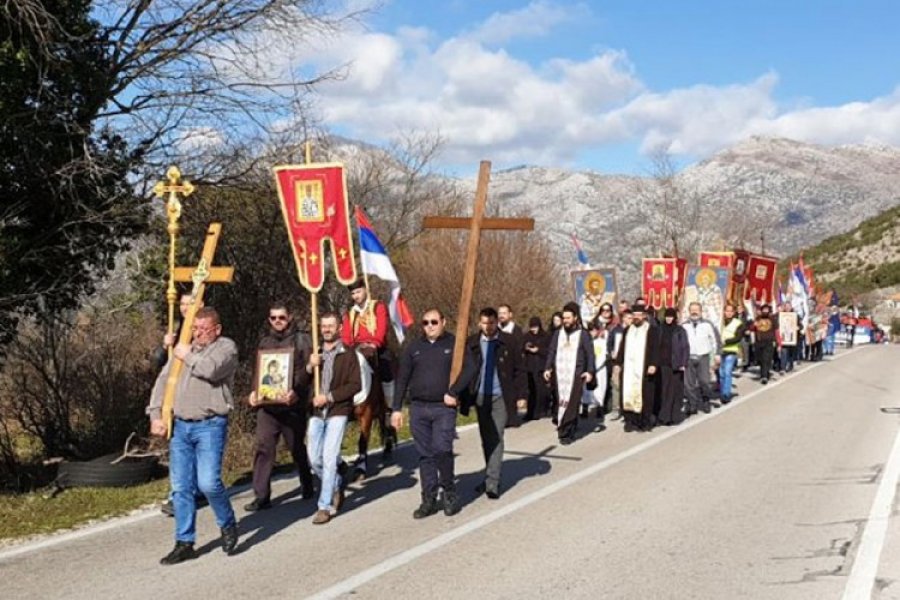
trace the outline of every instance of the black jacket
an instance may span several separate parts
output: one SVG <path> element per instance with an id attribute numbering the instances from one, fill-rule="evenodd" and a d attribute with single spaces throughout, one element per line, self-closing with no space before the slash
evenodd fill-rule
<path id="1" fill-rule="evenodd" d="M 392 409 L 396 411 L 401 409 L 404 396 L 408 393 L 410 400 L 426 402 L 443 402 L 444 395 L 450 391 L 450 376 L 455 340 L 455 336 L 449 333 L 445 333 L 432 343 L 424 335 L 410 342 L 401 356 L 395 387 L 395 391 Z"/>
<path id="2" fill-rule="evenodd" d="M 504 400 L 509 405 L 514 404 L 517 400 L 527 398 L 527 377 L 522 356 L 521 339 L 498 330 L 496 370 L 500 383 Z M 481 332 L 467 337 L 463 368 L 460 376 L 454 384 L 454 389 L 460 391 L 460 412 L 465 416 L 470 408 L 474 404 L 481 385 L 481 371 L 483 359 L 481 348 Z"/>

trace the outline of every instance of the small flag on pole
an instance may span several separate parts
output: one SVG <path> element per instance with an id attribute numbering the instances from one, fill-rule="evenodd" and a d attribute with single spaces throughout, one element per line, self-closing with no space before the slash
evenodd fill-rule
<path id="1" fill-rule="evenodd" d="M 405 330 L 413 324 L 414 320 L 411 311 L 402 295 L 399 279 L 384 247 L 376 235 L 368 219 L 361 208 L 357 206 L 354 211 L 359 232 L 360 248 L 360 261 L 363 273 L 375 276 L 390 284 L 391 292 L 391 297 L 388 307 L 390 318 L 399 343 L 403 343 Z"/>
<path id="2" fill-rule="evenodd" d="M 576 250 L 576 255 L 579 265 L 586 268 L 590 266 L 590 263 L 587 256 L 582 247 L 575 233 L 572 233 L 572 240 Z"/>

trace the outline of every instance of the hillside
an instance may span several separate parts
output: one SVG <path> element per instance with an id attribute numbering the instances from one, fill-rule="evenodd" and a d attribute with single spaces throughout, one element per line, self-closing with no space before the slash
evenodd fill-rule
<path id="1" fill-rule="evenodd" d="M 900 204 L 900 149 L 881 146 L 850 146 L 831 148 L 782 139 L 754 137 L 674 175 L 668 180 L 654 173 L 643 177 L 567 171 L 559 168 L 524 167 L 493 174 L 489 204 L 504 215 L 529 214 L 536 219 L 537 228 L 550 239 L 561 265 L 571 265 L 574 259 L 570 236 L 576 231 L 592 263 L 618 266 L 624 286 L 636 286 L 640 258 L 658 253 L 663 199 L 678 206 L 675 217 L 681 254 L 692 257 L 698 249 L 717 247 L 720 243 L 758 250 L 763 243 L 767 253 L 784 256 L 822 241 Z M 667 186 L 666 196 L 659 191 L 661 182 Z M 471 191 L 475 184 L 462 182 Z"/>
<path id="2" fill-rule="evenodd" d="M 533 216 L 537 231 L 549 241 L 562 272 L 575 265 L 571 234 L 576 232 L 592 264 L 618 267 L 620 285 L 629 295 L 636 292 L 641 257 L 652 256 L 677 244 L 680 255 L 693 258 L 699 249 L 740 246 L 784 257 L 833 237 L 900 205 L 900 148 L 866 145 L 827 147 L 780 138 L 752 137 L 677 173 L 652 167 L 646 176 L 616 175 L 551 167 L 525 166 L 493 172 L 489 192 L 488 213 L 506 216 Z M 341 155 L 350 168 L 360 154 L 372 152 L 371 147 L 340 139 Z M 468 197 L 474 197 L 475 178 L 445 179 Z M 867 268 L 878 281 L 890 279 L 893 267 L 881 264 Z M 863 253 L 890 263 L 889 241 L 882 250 Z M 836 277 L 854 277 L 827 263 L 821 272 L 834 272 Z M 860 239 L 872 240 L 874 226 L 867 226 Z"/>
<path id="3" fill-rule="evenodd" d="M 804 262 L 813 267 L 818 282 L 835 288 L 841 298 L 847 298 L 875 290 L 900 285 L 900 205 L 864 221 L 850 231 L 830 237 L 803 251 Z"/>

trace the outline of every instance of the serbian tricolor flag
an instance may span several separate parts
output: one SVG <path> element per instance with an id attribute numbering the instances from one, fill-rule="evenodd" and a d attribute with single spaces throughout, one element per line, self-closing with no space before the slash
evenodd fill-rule
<path id="1" fill-rule="evenodd" d="M 397 338 L 401 344 L 404 340 L 404 331 L 413 324 L 414 320 L 411 311 L 402 295 L 399 279 L 384 247 L 376 235 L 368 219 L 361 208 L 357 206 L 355 210 L 355 216 L 358 228 L 360 248 L 360 262 L 363 273 L 367 275 L 373 275 L 389 283 L 391 290 L 391 297 L 388 308 L 391 321 Z"/>
<path id="2" fill-rule="evenodd" d="M 576 253 L 576 258 L 579 264 L 584 267 L 588 267 L 590 266 L 588 258 L 582 247 L 580 242 L 574 232 L 572 235 L 572 240 L 575 247 Z"/>

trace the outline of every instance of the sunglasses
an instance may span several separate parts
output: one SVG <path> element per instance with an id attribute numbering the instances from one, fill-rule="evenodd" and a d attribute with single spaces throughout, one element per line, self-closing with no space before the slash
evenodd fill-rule
<path id="1" fill-rule="evenodd" d="M 423 327 L 432 326 L 436 326 L 440 324 L 440 321 L 435 319 L 423 319 L 421 323 Z"/>
<path id="2" fill-rule="evenodd" d="M 287 321 L 289 317 L 282 315 L 269 315 L 269 320 L 274 322 L 279 321 Z"/>

